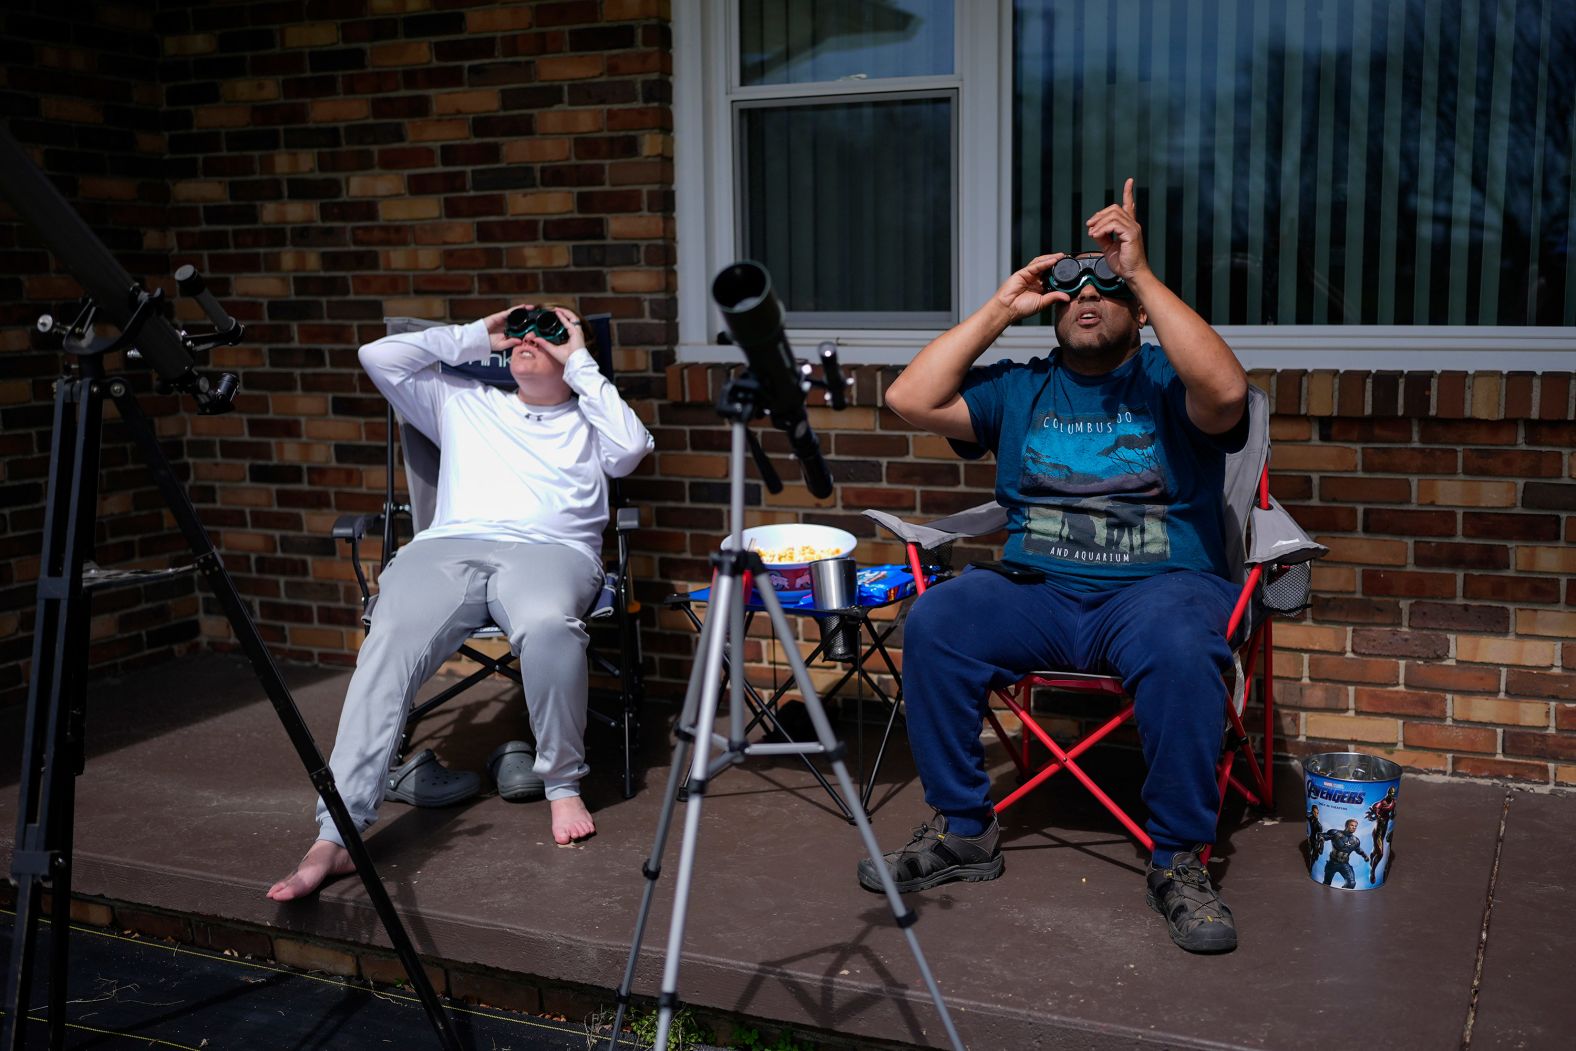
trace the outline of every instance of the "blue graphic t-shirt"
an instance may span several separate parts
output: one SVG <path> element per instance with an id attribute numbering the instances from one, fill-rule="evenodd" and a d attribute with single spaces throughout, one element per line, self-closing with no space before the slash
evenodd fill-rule
<path id="1" fill-rule="evenodd" d="M 1241 440 L 1241 426 L 1219 437 L 1199 431 L 1187 417 L 1184 386 L 1160 347 L 1144 343 L 1133 357 L 1103 377 L 1085 377 L 1060 365 L 1058 355 L 1023 363 L 1003 362 L 970 370 L 961 388 L 979 443 L 997 454 L 996 498 L 1008 511 L 1008 537 L 1003 560 L 1039 568 L 1060 585 L 1076 591 L 1101 591 L 1174 570 L 1195 569 L 1231 578 L 1223 549 L 1223 476 L 1226 451 Z"/>

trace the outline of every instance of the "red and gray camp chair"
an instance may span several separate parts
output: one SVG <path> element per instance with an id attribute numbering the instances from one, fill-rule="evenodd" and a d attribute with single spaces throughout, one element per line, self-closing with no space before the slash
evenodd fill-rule
<path id="1" fill-rule="evenodd" d="M 1229 787 L 1251 804 L 1267 810 L 1273 806 L 1274 709 L 1272 615 L 1295 615 L 1308 607 L 1311 588 L 1311 563 L 1328 550 L 1308 536 L 1268 491 L 1268 399 L 1259 389 L 1249 388 L 1249 434 L 1241 450 L 1227 457 L 1224 492 L 1227 508 L 1225 550 L 1235 553 L 1236 580 L 1242 587 L 1226 631 L 1234 652 L 1234 685 L 1228 692 L 1227 725 L 1217 772 L 1222 807 Z M 1036 670 L 994 694 L 1022 725 L 1019 734 L 1009 732 L 993 709 L 987 707 L 987 718 L 1017 767 L 1021 784 L 995 805 L 999 814 L 1051 777 L 1066 769 L 1149 851 L 1154 843 L 1142 827 L 1095 782 L 1077 761 L 1081 755 L 1134 717 L 1134 705 L 1118 677 L 1059 669 Z M 956 540 L 988 535 L 1006 527 L 1007 511 L 992 501 L 925 525 L 905 522 L 885 512 L 868 510 L 863 513 L 905 542 L 907 558 L 921 592 L 938 569 L 926 563 L 944 562 Z M 1109 697 L 1119 710 L 1075 742 L 1058 743 L 1033 715 L 1031 700 L 1036 688 Z M 1263 722 L 1259 748 L 1256 752 L 1244 719 L 1249 685 L 1256 670 L 1261 673 Z M 1038 742 L 1049 756 L 1037 759 L 1033 745 Z M 1239 776 L 1235 761 L 1240 754 L 1245 776 Z"/>

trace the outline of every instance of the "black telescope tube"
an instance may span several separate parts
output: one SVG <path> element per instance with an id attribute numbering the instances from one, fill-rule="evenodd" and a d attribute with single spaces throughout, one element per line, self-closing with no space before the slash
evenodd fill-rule
<path id="1" fill-rule="evenodd" d="M 102 317 L 124 329 L 133 314 L 141 289 L 5 129 L 0 128 L 0 191 L 21 220 L 32 228 L 52 253 L 94 301 Z M 164 381 L 182 390 L 194 390 L 199 382 L 190 353 L 174 328 L 162 315 L 149 316 L 138 337 L 138 349 Z"/>
<path id="2" fill-rule="evenodd" d="M 712 293 L 732 339 L 743 351 L 762 392 L 761 405 L 776 427 L 785 433 L 795 456 L 799 459 L 806 487 L 817 499 L 832 495 L 833 483 L 818 440 L 807 418 L 805 396 L 809 384 L 798 368 L 783 327 L 781 304 L 772 290 L 769 274 L 760 264 L 746 260 L 728 266 L 714 278 Z"/>
<path id="3" fill-rule="evenodd" d="M 199 306 L 219 333 L 229 333 L 239 324 L 226 312 L 206 286 L 205 281 L 192 265 L 187 264 L 177 269 L 174 275 L 181 295 L 195 298 Z"/>

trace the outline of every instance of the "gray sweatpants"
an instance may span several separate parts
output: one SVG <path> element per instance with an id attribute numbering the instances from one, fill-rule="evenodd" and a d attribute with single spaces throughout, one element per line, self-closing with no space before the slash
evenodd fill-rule
<path id="1" fill-rule="evenodd" d="M 581 619 L 601 585 L 601 569 L 582 553 L 562 545 L 437 538 L 406 545 L 381 575 L 379 595 L 344 703 L 330 765 L 337 787 L 359 832 L 375 822 L 403 724 L 417 690 L 476 628 L 493 622 L 504 630 L 519 661 L 527 707 L 537 742 L 536 773 L 544 779 L 548 800 L 578 795 L 578 782 L 585 774 L 584 745 L 587 705 L 586 631 Z M 342 842 L 321 799 L 316 810 L 321 839 Z"/>

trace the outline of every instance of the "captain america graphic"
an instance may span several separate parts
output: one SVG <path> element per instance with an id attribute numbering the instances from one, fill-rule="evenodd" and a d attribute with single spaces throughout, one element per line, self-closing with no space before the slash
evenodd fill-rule
<path id="1" fill-rule="evenodd" d="M 1331 886 L 1336 875 L 1341 876 L 1347 889 L 1357 886 L 1357 879 L 1350 862 L 1350 854 L 1355 853 L 1369 861 L 1369 855 L 1362 850 L 1360 841 L 1356 834 L 1359 822 L 1354 818 L 1345 822 L 1344 831 L 1331 829 L 1323 833 L 1323 838 L 1329 842 L 1331 849 L 1330 857 L 1326 863 L 1323 882 L 1325 886 Z"/>
<path id="2" fill-rule="evenodd" d="M 1155 423 L 1147 409 L 1119 406 L 1098 415 L 1065 415 L 1052 410 L 1041 415 L 1030 429 L 1023 455 L 1019 491 L 1032 501 L 1025 522 L 1024 551 L 1035 556 L 1087 563 L 1128 564 L 1165 561 L 1171 554 L 1165 514 L 1174 490 L 1155 433 Z"/>

